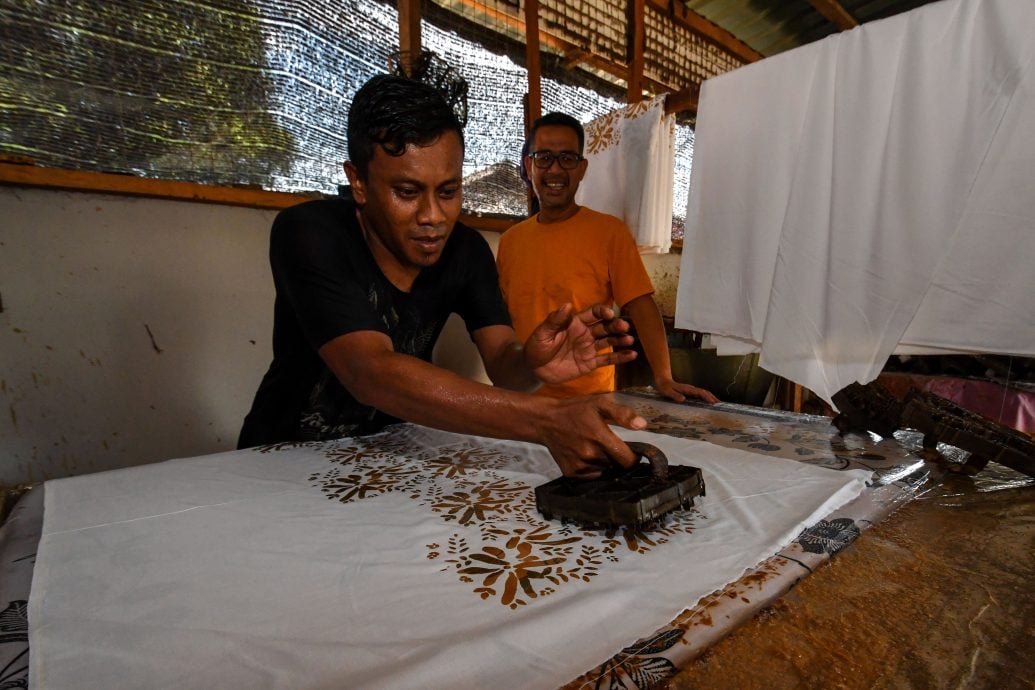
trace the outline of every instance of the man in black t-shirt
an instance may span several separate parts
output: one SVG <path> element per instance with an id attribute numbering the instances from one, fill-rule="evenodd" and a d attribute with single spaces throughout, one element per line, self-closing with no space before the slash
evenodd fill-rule
<path id="1" fill-rule="evenodd" d="M 569 380 L 601 366 L 629 361 L 636 355 L 629 349 L 597 354 L 604 345 L 629 346 L 628 325 L 602 305 L 576 315 L 569 304 L 549 315 L 523 345 L 516 338 L 499 288 L 494 259 L 485 240 L 475 231 L 457 222 L 461 208 L 462 126 L 453 109 L 434 88 L 406 78 L 383 75 L 370 80 L 355 94 L 348 120 L 349 161 L 344 165 L 354 198 L 306 202 L 277 214 L 271 234 L 270 256 L 276 290 L 273 342 L 274 358 L 242 427 L 238 447 L 341 437 L 375 431 L 391 421 L 406 420 L 445 430 L 540 443 L 548 448 L 565 475 L 592 477 L 613 461 L 629 467 L 636 457 L 607 424 L 643 429 L 647 423 L 631 409 L 602 396 L 559 400 L 526 394 L 540 384 Z M 495 386 L 477 383 L 430 363 L 431 352 L 445 322 L 453 311 L 462 317 Z"/>

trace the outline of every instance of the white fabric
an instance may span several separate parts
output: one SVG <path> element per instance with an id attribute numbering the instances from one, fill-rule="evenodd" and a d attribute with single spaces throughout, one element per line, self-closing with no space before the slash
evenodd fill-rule
<path id="1" fill-rule="evenodd" d="M 826 400 L 849 383 L 873 381 L 897 345 L 1034 355 L 1035 347 L 1035 201 L 1030 181 L 1035 170 L 1035 64 L 1035 4 L 1027 0 L 945 0 L 808 45 L 710 80 L 703 85 L 676 311 L 676 326 L 736 338 L 721 342 L 739 349 L 758 347 L 761 367 L 807 387 Z"/>
<path id="2" fill-rule="evenodd" d="M 606 114 L 585 125 L 586 143 L 584 153 L 590 165 L 575 197 L 577 203 L 622 219 L 628 226 L 642 251 L 668 252 L 671 244 L 675 146 L 675 118 L 664 113 L 665 97 L 659 96 L 652 100 L 629 105 Z"/>
<path id="3" fill-rule="evenodd" d="M 531 488 L 559 474 L 542 447 L 449 434 L 408 426 L 391 434 L 265 452 L 241 451 L 47 482 L 43 534 L 38 551 L 30 600 L 31 687 L 52 689 L 89 687 L 162 688 L 547 688 L 563 684 L 660 626 L 790 542 L 804 528 L 861 493 L 869 472 L 833 470 L 645 432 L 620 432 L 623 437 L 657 443 L 674 463 L 702 467 L 707 491 L 698 508 L 645 535 L 605 535 L 543 520 L 535 510 Z M 481 495 L 476 511 L 461 499 Z"/>

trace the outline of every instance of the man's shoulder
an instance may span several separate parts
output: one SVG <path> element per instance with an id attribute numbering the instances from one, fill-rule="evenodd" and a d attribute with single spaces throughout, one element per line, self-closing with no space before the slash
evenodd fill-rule
<path id="1" fill-rule="evenodd" d="M 579 222 L 586 223 L 590 223 L 597 227 L 601 227 L 613 230 L 623 230 L 628 232 L 628 227 L 622 219 L 616 216 L 607 213 L 601 212 L 586 206 L 582 206 L 575 217 Z"/>
<path id="2" fill-rule="evenodd" d="M 509 245 L 524 238 L 536 228 L 538 224 L 534 215 L 517 222 L 505 230 L 500 237 L 500 246 Z"/>
<path id="3" fill-rule="evenodd" d="M 283 243 L 289 243 L 293 245 L 298 242 L 310 243 L 341 242 L 354 235 L 349 232 L 343 232 L 356 225 L 353 201 L 342 198 L 323 198 L 309 200 L 284 209 L 279 212 L 273 222 L 271 240 L 274 244 L 279 246 Z"/>
<path id="4" fill-rule="evenodd" d="M 504 236 L 509 233 L 519 233 L 537 225 L 536 216 L 533 215 L 518 221 L 505 230 Z"/>
<path id="5" fill-rule="evenodd" d="M 339 219 L 343 221 L 349 217 L 348 211 L 354 207 L 354 201 L 340 197 L 327 197 L 308 200 L 283 209 L 277 213 L 277 220 L 293 221 L 303 219 L 307 220 L 316 219 Z"/>

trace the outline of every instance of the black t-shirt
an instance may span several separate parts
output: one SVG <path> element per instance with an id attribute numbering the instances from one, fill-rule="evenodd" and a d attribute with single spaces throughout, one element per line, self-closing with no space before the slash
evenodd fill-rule
<path id="1" fill-rule="evenodd" d="M 388 334 L 395 350 L 427 361 L 448 316 L 455 311 L 463 318 L 469 333 L 490 325 L 510 325 L 509 315 L 500 291 L 494 258 L 485 240 L 475 230 L 457 223 L 436 265 L 422 269 L 408 294 L 397 289 L 381 272 L 367 246 L 355 215 L 355 205 L 345 198 L 310 201 L 279 212 L 271 230 L 270 258 L 276 292 L 273 335 L 273 361 L 261 383 L 241 431 L 238 448 L 289 441 L 329 439 L 375 431 L 396 419 L 357 402 L 320 359 L 316 350 L 334 338 L 352 332 L 370 330 Z"/>

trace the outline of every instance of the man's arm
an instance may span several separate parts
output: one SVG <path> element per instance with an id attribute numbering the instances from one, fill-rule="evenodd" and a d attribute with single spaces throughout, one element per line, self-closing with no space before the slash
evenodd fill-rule
<path id="1" fill-rule="evenodd" d="M 710 392 L 705 389 L 675 381 L 672 375 L 669 349 L 662 319 L 658 307 L 651 294 L 646 294 L 632 300 L 622 307 L 623 312 L 632 320 L 650 366 L 653 373 L 655 389 L 663 395 L 677 402 L 684 402 L 687 397 L 698 398 L 709 403 L 715 403 L 719 400 Z"/>
<path id="2" fill-rule="evenodd" d="M 538 443 L 546 446 L 565 476 L 595 477 L 613 461 L 629 468 L 637 458 L 628 447 L 607 425 L 616 424 L 632 429 L 645 429 L 646 421 L 631 409 L 602 396 L 562 400 L 534 396 L 478 383 L 411 356 L 395 352 L 388 336 L 374 331 L 358 331 L 334 338 L 319 349 L 319 354 L 342 383 L 358 401 L 401 419 L 448 431 Z"/>

